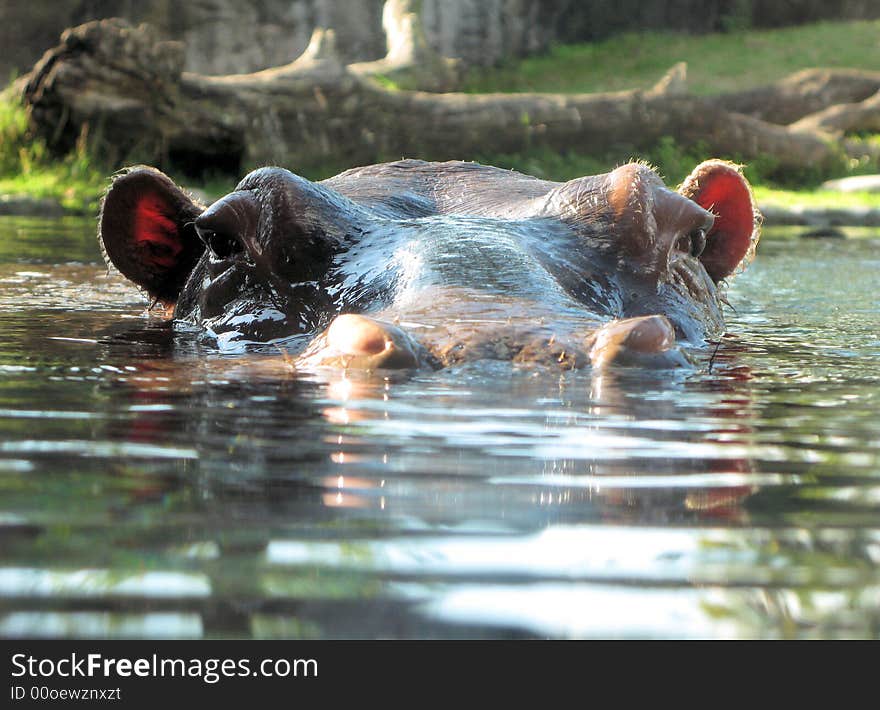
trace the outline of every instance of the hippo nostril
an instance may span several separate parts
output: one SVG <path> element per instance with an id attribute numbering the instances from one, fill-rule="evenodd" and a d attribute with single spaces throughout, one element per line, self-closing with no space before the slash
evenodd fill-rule
<path id="1" fill-rule="evenodd" d="M 237 238 L 208 229 L 197 226 L 196 231 L 199 237 L 205 244 L 212 254 L 219 258 L 227 258 L 235 254 L 243 251 L 243 246 Z"/>

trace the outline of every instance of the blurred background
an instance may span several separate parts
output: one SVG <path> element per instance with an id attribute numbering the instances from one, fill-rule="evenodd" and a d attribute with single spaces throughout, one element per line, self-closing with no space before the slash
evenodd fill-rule
<path id="1" fill-rule="evenodd" d="M 386 40 L 382 22 L 384 0 L 261 0 L 245 3 L 223 0 L 176 3 L 165 0 L 122 1 L 72 0 L 38 3 L 8 0 L 0 3 L 0 41 L 5 50 L 0 60 L 0 76 L 27 72 L 46 49 L 54 45 L 64 29 L 93 20 L 120 16 L 134 23 L 149 22 L 167 38 L 185 41 L 185 70 L 207 74 L 247 73 L 286 63 L 303 53 L 316 26 L 335 29 L 340 56 L 348 63 L 374 60 L 385 56 Z M 488 67 L 515 59 L 546 53 L 553 45 L 594 42 L 627 32 L 664 31 L 691 35 L 793 26 L 826 20 L 841 21 L 880 18 L 880 6 L 867 0 L 621 0 L 613 3 L 584 0 L 420 0 L 420 9 L 425 35 L 430 46 L 443 56 L 460 58 L 467 66 Z"/>
<path id="2" fill-rule="evenodd" d="M 266 0 L 246 4 L 208 0 L 193 2 L 0 1 L 0 74 L 13 83 L 0 95 L 0 194 L 6 194 L 6 212 L 27 210 L 28 195 L 44 210 L 93 213 L 107 173 L 137 161 L 157 165 L 210 197 L 226 192 L 245 171 L 266 163 L 280 164 L 315 180 L 356 165 L 406 157 L 478 160 L 557 180 L 606 171 L 633 156 L 650 160 L 674 184 L 709 153 L 745 163 L 762 205 L 781 222 L 798 221 L 787 207 L 806 209 L 842 200 L 854 207 L 877 206 L 862 188 L 844 197 L 814 194 L 829 179 L 878 171 L 877 110 L 862 104 L 880 88 L 879 4 L 865 1 L 675 0 L 588 2 L 569 0 L 288 0 Z M 663 94 L 679 102 L 644 111 L 633 103 L 593 109 L 576 97 L 606 91 Z M 868 115 L 831 122 L 825 114 L 832 106 L 858 104 Z M 254 74 L 275 67 L 295 68 L 301 78 Z M 556 94 L 561 110 L 526 96 L 531 92 Z M 762 121 L 734 125 L 730 111 Z M 224 75 L 252 76 L 234 83 L 220 79 Z M 413 94 L 413 90 L 433 91 L 433 101 Z M 640 120 L 619 121 L 640 111 Z"/>

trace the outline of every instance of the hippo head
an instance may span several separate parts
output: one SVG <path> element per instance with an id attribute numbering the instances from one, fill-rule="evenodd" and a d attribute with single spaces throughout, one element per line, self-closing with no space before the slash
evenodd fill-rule
<path id="1" fill-rule="evenodd" d="M 196 322 L 218 333 L 232 328 L 256 341 L 309 332 L 324 323 L 323 294 L 316 282 L 328 268 L 337 239 L 343 239 L 345 224 L 334 225 L 332 205 L 327 205 L 327 192 L 314 189 L 314 184 L 285 170 L 266 168 L 250 172 L 231 193 L 205 209 L 160 171 L 140 165 L 117 174 L 104 200 L 100 220 L 100 239 L 105 259 L 157 301 L 174 308 L 175 319 Z"/>
<path id="2" fill-rule="evenodd" d="M 99 223 L 105 258 L 154 299 L 174 308 L 175 319 L 197 323 L 222 341 L 262 341 L 317 332 L 343 311 L 394 319 L 381 309 L 393 302 L 404 279 L 394 273 L 397 254 L 410 241 L 423 240 L 418 263 L 430 272 L 421 285 L 457 288 L 445 311 L 420 292 L 415 296 L 436 319 L 454 320 L 459 314 L 448 311 L 476 289 L 483 293 L 499 284 L 507 288 L 498 304 L 521 298 L 525 315 L 537 307 L 550 314 L 569 307 L 556 289 L 534 286 L 549 275 L 590 314 L 625 319 L 659 315 L 664 326 L 648 341 L 666 342 L 667 336 L 697 342 L 723 328 L 719 285 L 752 257 L 761 223 L 749 186 L 736 165 L 714 159 L 700 164 L 677 190 L 668 189 L 655 171 L 642 163 L 628 163 L 607 174 L 556 184 L 477 164 L 407 161 L 360 168 L 316 184 L 280 168 L 262 168 L 247 175 L 231 193 L 204 209 L 159 171 L 141 166 L 116 176 L 105 198 Z M 483 218 L 492 220 L 494 241 L 477 226 Z"/>

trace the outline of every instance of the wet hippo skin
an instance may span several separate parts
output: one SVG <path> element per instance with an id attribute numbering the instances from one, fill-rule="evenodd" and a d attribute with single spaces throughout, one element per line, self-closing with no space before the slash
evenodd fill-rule
<path id="1" fill-rule="evenodd" d="M 177 321 L 197 326 L 223 347 L 273 341 L 301 344 L 298 363 L 304 367 L 403 368 L 446 365 L 485 358 L 568 367 L 621 365 L 675 367 L 689 363 L 681 343 L 698 346 L 723 332 L 722 282 L 752 259 L 761 224 L 748 184 L 736 165 L 714 159 L 699 164 L 676 192 L 666 187 L 655 171 L 641 163 L 628 163 L 606 174 L 557 183 L 474 163 L 405 160 L 350 170 L 322 182 L 311 182 L 282 168 L 261 168 L 247 175 L 232 192 L 205 209 L 159 171 L 139 165 L 116 175 L 104 200 L 100 220 L 100 238 L 107 261 L 170 310 Z"/>

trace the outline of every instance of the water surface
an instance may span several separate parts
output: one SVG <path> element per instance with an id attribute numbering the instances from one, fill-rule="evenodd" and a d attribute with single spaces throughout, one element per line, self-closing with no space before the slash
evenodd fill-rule
<path id="1" fill-rule="evenodd" d="M 487 363 L 406 378 L 296 375 L 280 355 L 225 355 L 143 313 L 142 295 L 103 267 L 90 221 L 0 219 L 0 635 L 67 637 L 427 638 L 464 637 L 870 637 L 880 632 L 880 232 L 843 240 L 809 240 L 766 234 L 754 265 L 730 287 L 729 334 L 696 372 L 596 374 L 513 369 L 504 363 Z"/>

